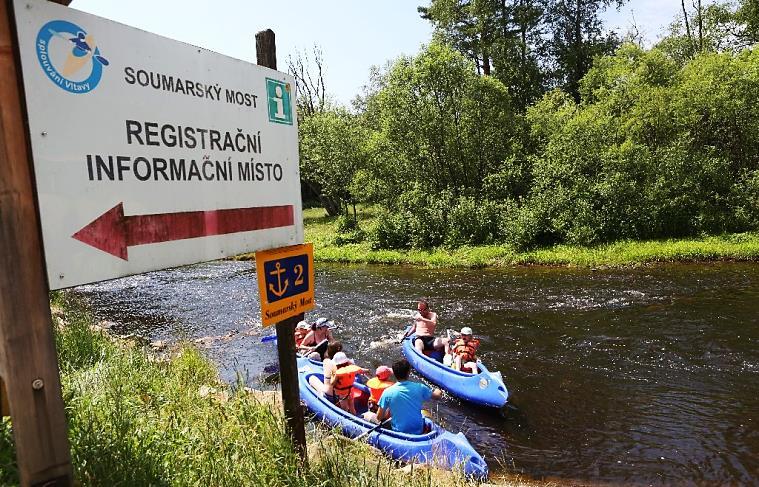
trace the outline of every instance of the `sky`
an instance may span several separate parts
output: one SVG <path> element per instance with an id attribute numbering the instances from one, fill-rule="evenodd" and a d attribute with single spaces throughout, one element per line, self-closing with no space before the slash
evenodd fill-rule
<path id="1" fill-rule="evenodd" d="M 326 90 L 337 101 L 347 106 L 367 82 L 370 68 L 401 56 L 417 54 L 422 44 L 429 42 L 433 30 L 428 22 L 420 18 L 416 10 L 418 5 L 427 5 L 429 0 L 291 0 L 287 2 L 249 0 L 73 0 L 70 7 L 243 60 L 255 62 L 255 33 L 268 28 L 275 31 L 279 71 L 287 71 L 287 56 L 294 56 L 297 51 L 311 51 L 316 43 L 323 51 Z M 679 2 L 675 0 L 631 0 L 618 11 L 612 10 L 603 15 L 608 26 L 623 32 L 629 29 L 633 18 L 649 43 L 653 43 L 678 12 Z"/>

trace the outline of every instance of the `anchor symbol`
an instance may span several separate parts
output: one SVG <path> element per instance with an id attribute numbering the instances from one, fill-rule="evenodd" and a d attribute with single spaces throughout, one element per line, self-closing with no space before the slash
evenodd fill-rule
<path id="1" fill-rule="evenodd" d="M 287 271 L 284 269 L 280 269 L 281 266 L 279 262 L 275 263 L 276 270 L 270 272 L 269 275 L 276 275 L 277 277 L 278 287 L 276 291 L 272 283 L 268 283 L 269 290 L 278 297 L 282 297 L 282 295 L 286 292 L 289 282 L 288 278 L 284 280 L 284 288 L 282 285 L 281 274 Z"/>

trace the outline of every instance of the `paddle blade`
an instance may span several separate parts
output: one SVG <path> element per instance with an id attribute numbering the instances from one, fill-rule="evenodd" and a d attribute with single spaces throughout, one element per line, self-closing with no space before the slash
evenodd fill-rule
<path id="1" fill-rule="evenodd" d="M 270 335 L 261 338 L 261 342 L 263 343 L 275 341 L 277 340 L 277 336 L 275 335 Z"/>

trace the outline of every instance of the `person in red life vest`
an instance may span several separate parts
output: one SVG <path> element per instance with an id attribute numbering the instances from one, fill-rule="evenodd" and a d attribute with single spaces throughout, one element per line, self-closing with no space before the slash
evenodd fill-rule
<path id="1" fill-rule="evenodd" d="M 471 327 L 463 327 L 460 332 L 460 336 L 453 344 L 450 348 L 453 356 L 453 369 L 458 370 L 466 371 L 477 374 L 476 356 L 476 352 L 480 344 L 478 339 L 473 338 Z"/>
<path id="2" fill-rule="evenodd" d="M 418 301 L 418 312 L 414 314 L 413 318 L 414 322 L 411 328 L 403 338 L 415 333 L 416 335 L 414 343 L 415 348 L 421 353 L 437 349 L 441 349 L 448 345 L 448 339 L 434 336 L 438 318 L 437 314 L 430 309 L 428 301 L 425 297 Z"/>
<path id="3" fill-rule="evenodd" d="M 334 396 L 336 397 L 337 405 L 342 409 L 354 415 L 356 414 L 354 403 L 354 398 L 352 392 L 354 382 L 357 374 L 362 373 L 367 373 L 369 370 L 356 366 L 342 351 L 336 353 L 332 359 L 335 365 L 335 369 L 331 377 L 331 384 Z"/>
<path id="4" fill-rule="evenodd" d="M 387 388 L 395 384 L 396 382 L 392 376 L 392 368 L 383 365 L 377 368 L 375 373 L 375 377 L 371 378 L 366 384 L 370 391 L 370 397 L 368 403 L 368 410 L 364 413 L 363 418 L 368 421 L 376 422 L 376 414 L 379 401 L 382 395 Z"/>
<path id="5" fill-rule="evenodd" d="M 311 327 L 306 321 L 300 321 L 296 326 L 294 333 L 295 343 L 296 349 L 300 346 L 303 340 L 309 332 Z"/>

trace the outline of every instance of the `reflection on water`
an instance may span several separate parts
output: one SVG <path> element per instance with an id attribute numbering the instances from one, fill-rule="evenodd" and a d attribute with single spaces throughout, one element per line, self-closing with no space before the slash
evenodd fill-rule
<path id="1" fill-rule="evenodd" d="M 670 265 L 634 270 L 592 271 L 571 269 L 525 268 L 506 270 L 435 270 L 389 267 L 318 265 L 316 286 L 317 310 L 312 316 L 333 317 L 340 326 L 336 333 L 359 362 L 372 366 L 391 362 L 401 356 L 395 337 L 404 329 L 418 296 L 428 296 L 443 328 L 473 327 L 482 340 L 482 358 L 491 368 L 502 371 L 516 408 L 507 420 L 447 396 L 436 405 L 437 414 L 453 431 L 462 430 L 495 470 L 503 467 L 537 477 L 561 478 L 577 482 L 668 483 L 759 483 L 759 266 L 753 264 Z M 207 339 L 199 343 L 218 364 L 223 377 L 233 381 L 238 370 L 253 384 L 265 366 L 277 361 L 275 347 L 259 342 L 270 331 L 261 329 L 254 269 L 249 262 L 219 262 L 148 274 L 77 288 L 74 292 L 86 300 L 98 318 L 113 322 L 116 333 L 139 333 L 153 340 Z"/>

